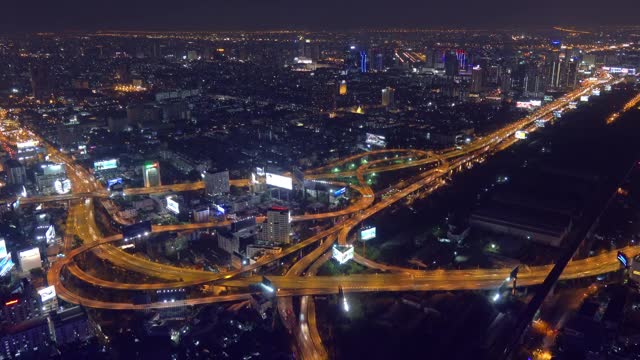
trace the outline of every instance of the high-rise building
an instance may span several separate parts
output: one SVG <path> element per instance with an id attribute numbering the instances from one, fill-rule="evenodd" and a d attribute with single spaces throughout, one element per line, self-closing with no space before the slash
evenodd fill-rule
<path id="1" fill-rule="evenodd" d="M 562 62 L 556 53 L 547 65 L 549 69 L 549 86 L 555 88 L 559 88 L 561 84 L 560 79 L 561 81 L 561 68 Z"/>
<path id="2" fill-rule="evenodd" d="M 6 160 L 4 167 L 6 172 L 8 176 L 8 183 L 13 184 L 24 185 L 27 181 L 26 169 L 23 164 L 18 161 L 13 159 Z"/>
<path id="3" fill-rule="evenodd" d="M 347 84 L 346 80 L 341 80 L 339 84 L 339 95 L 346 95 L 347 93 Z"/>
<path id="4" fill-rule="evenodd" d="M 143 166 L 143 173 L 144 187 L 152 187 L 161 185 L 161 181 L 159 163 L 157 162 L 149 162 L 145 162 Z"/>
<path id="5" fill-rule="evenodd" d="M 483 86 L 484 70 L 478 65 L 479 66 L 475 66 L 472 70 L 471 85 L 471 92 L 476 93 L 480 93 L 482 90 Z"/>
<path id="6" fill-rule="evenodd" d="M 290 211 L 288 208 L 280 207 L 272 207 L 267 212 L 267 219 L 263 226 L 261 235 L 261 239 L 273 243 L 283 243 L 287 244 L 291 242 L 290 236 L 291 230 L 291 222 Z"/>
<path id="7" fill-rule="evenodd" d="M 30 77 L 32 89 L 32 96 L 38 99 L 44 99 L 50 96 L 52 91 L 51 86 L 51 79 L 48 68 L 45 64 L 40 63 L 30 67 Z"/>
<path id="8" fill-rule="evenodd" d="M 367 72 L 368 68 L 368 58 L 367 51 L 365 50 L 361 50 L 360 53 L 360 72 L 365 73 Z"/>
<path id="9" fill-rule="evenodd" d="M 377 71 L 383 71 L 384 69 L 384 57 L 383 53 L 379 50 L 375 53 L 374 57 L 374 61 L 373 68 Z"/>
<path id="10" fill-rule="evenodd" d="M 445 71 L 446 76 L 453 77 L 453 76 L 457 76 L 459 73 L 459 61 L 457 56 L 455 52 L 452 52 L 448 51 L 445 55 L 444 61 Z"/>
<path id="11" fill-rule="evenodd" d="M 425 51 L 425 67 L 430 68 L 435 68 L 437 53 L 434 48 L 426 48 Z"/>
<path id="12" fill-rule="evenodd" d="M 382 99 L 381 104 L 386 107 L 390 107 L 394 106 L 394 97 L 395 89 L 390 87 L 385 87 L 387 88 L 382 89 L 381 94 L 382 92 Z"/>
<path id="13" fill-rule="evenodd" d="M 204 176 L 205 190 L 208 195 L 215 195 L 229 193 L 230 190 L 229 173 L 228 171 L 216 172 L 210 171 L 205 172 Z"/>

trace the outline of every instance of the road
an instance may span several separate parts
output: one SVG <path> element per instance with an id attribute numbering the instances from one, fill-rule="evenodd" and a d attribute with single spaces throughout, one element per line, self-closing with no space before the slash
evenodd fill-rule
<path id="1" fill-rule="evenodd" d="M 567 106 L 569 102 L 590 91 L 593 87 L 612 81 L 608 79 L 593 83 L 566 95 L 561 99 L 534 112 L 528 116 L 487 136 L 481 137 L 462 149 L 451 150 L 442 154 L 437 158 L 423 154 L 416 153 L 418 159 L 400 164 L 387 165 L 376 168 L 379 163 L 372 161 L 370 166 L 362 166 L 353 172 L 323 174 L 327 178 L 356 175 L 362 184 L 364 174 L 377 171 L 387 167 L 395 170 L 408 167 L 438 162 L 440 166 L 422 173 L 416 181 L 402 188 L 398 192 L 375 203 L 371 189 L 365 186 L 361 186 L 362 199 L 372 199 L 362 203 L 351 218 L 286 249 L 279 255 L 264 259 L 242 269 L 222 274 L 214 274 L 198 270 L 178 268 L 177 272 L 167 272 L 165 266 L 135 257 L 136 261 L 119 262 L 119 266 L 139 272 L 169 275 L 174 278 L 179 277 L 174 283 L 152 284 L 125 284 L 115 285 L 110 282 L 85 276 L 83 280 L 98 286 L 131 289 L 143 289 L 169 285 L 182 286 L 216 281 L 225 286 L 247 287 L 246 280 L 229 280 L 242 273 L 251 271 L 296 252 L 303 248 L 329 237 L 336 236 L 339 243 L 345 244 L 352 229 L 360 222 L 421 188 L 431 191 L 442 184 L 442 177 L 457 169 L 462 169 L 465 165 L 517 142 L 513 136 L 516 130 L 529 126 L 537 119 L 547 116 L 553 111 Z M 412 270 L 389 267 L 385 270 L 399 272 L 395 274 L 387 274 L 333 278 L 288 276 L 274 278 L 274 282 L 279 288 L 278 297 L 334 293 L 341 284 L 346 292 L 371 291 L 437 290 L 457 290 L 490 288 L 503 281 L 506 269 L 497 269 L 460 272 L 445 271 L 437 274 L 415 274 Z M 97 234 L 86 236 L 93 231 L 90 226 L 82 232 L 86 243 L 80 247 L 68 252 L 67 256 L 54 264 L 48 274 L 49 282 L 62 290 L 57 291 L 63 299 L 73 302 L 90 303 L 103 308 L 122 308 L 123 304 L 117 303 L 110 307 L 109 302 L 82 298 L 65 289 L 60 279 L 61 269 L 66 266 L 77 274 L 78 266 L 72 265 L 74 257 L 83 252 L 120 240 L 118 236 L 100 239 Z M 600 264 L 588 259 L 582 266 L 570 265 L 562 276 L 569 277 L 590 276 L 614 270 L 617 264 L 614 256 L 607 254 Z M 538 283 L 548 272 L 548 267 L 542 267 L 527 275 L 523 274 L 520 284 L 524 286 Z M 169 230 L 154 229 L 154 231 L 179 231 L 214 225 L 189 224 L 176 226 Z M 207 299 L 217 302 L 218 295 L 204 298 L 184 300 L 181 304 L 205 303 Z M 90 177 L 85 177 L 81 182 L 87 184 L 88 192 L 97 191 L 96 185 L 91 185 Z M 384 267 L 357 256 L 355 260 L 375 268 Z M 328 215 L 314 214 L 298 219 L 301 221 L 325 217 Z M 341 165 L 363 156 L 359 155 L 338 161 Z M 166 307 L 160 304 L 147 304 L 146 308 Z M 308 264 L 301 262 L 300 268 L 304 268 L 316 260 L 310 259 Z M 112 260 L 119 254 L 112 253 L 107 256 Z M 200 185 L 189 184 L 185 189 Z M 245 293 L 236 296 L 249 296 Z M 321 179 L 322 174 L 316 174 Z"/>

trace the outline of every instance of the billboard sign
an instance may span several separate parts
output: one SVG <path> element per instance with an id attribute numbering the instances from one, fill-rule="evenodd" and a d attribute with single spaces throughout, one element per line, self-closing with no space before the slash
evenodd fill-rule
<path id="1" fill-rule="evenodd" d="M 354 254 L 354 248 L 352 245 L 348 245 L 342 246 L 334 245 L 332 252 L 333 258 L 337 260 L 339 264 L 343 264 L 347 262 L 353 258 Z"/>
<path id="2" fill-rule="evenodd" d="M 616 74 L 631 75 L 635 75 L 636 73 L 636 69 L 634 68 L 611 67 L 603 67 L 602 69 L 611 73 Z"/>
<path id="3" fill-rule="evenodd" d="M 17 148 L 19 149 L 32 148 L 38 146 L 39 142 L 35 140 L 27 140 L 29 141 L 20 142 L 16 143 Z"/>
<path id="4" fill-rule="evenodd" d="M 100 171 L 112 169 L 116 169 L 118 166 L 118 160 L 116 159 L 109 159 L 107 160 L 103 160 L 94 162 L 94 171 Z"/>
<path id="5" fill-rule="evenodd" d="M 293 186 L 292 185 L 292 178 L 279 175 L 270 173 L 266 173 L 266 184 L 285 189 L 292 190 Z"/>
<path id="6" fill-rule="evenodd" d="M 13 262 L 10 254 L 8 254 L 3 257 L 0 257 L 0 277 L 4 276 L 5 275 L 14 267 L 14 263 Z"/>
<path id="7" fill-rule="evenodd" d="M 589 97 L 588 95 L 584 95 L 580 97 L 580 101 L 583 102 L 587 102 L 589 101 Z"/>
<path id="8" fill-rule="evenodd" d="M 515 132 L 515 137 L 518 139 L 526 139 L 528 134 L 526 131 L 519 130 Z"/>
<path id="9" fill-rule="evenodd" d="M 45 164 L 40 166 L 43 170 L 44 175 L 57 175 L 65 173 L 64 164 L 61 164 L 55 163 L 53 164 Z"/>
<path id="10" fill-rule="evenodd" d="M 114 178 L 116 179 L 111 179 L 107 180 L 107 188 L 109 189 L 114 185 L 119 184 L 123 184 L 123 179 L 121 178 Z"/>
<path id="11" fill-rule="evenodd" d="M 44 303 L 56 297 L 56 293 L 55 288 L 54 286 L 49 286 L 38 290 L 38 294 L 40 295 L 40 299 L 42 303 Z"/>
<path id="12" fill-rule="evenodd" d="M 334 191 L 334 197 L 338 197 L 344 195 L 346 192 L 347 188 L 345 187 L 342 188 Z"/>
<path id="13" fill-rule="evenodd" d="M 23 272 L 27 272 L 33 269 L 41 267 L 41 258 L 39 248 L 35 247 L 36 248 L 29 249 L 18 253 L 19 258 L 19 262 Z"/>
<path id="14" fill-rule="evenodd" d="M 169 196 L 167 197 L 166 198 L 166 209 L 169 211 L 174 213 L 175 214 L 179 214 L 180 212 L 179 207 L 179 203 L 176 201 L 175 200 L 173 196 Z"/>
<path id="15" fill-rule="evenodd" d="M 535 125 L 538 127 L 545 127 L 546 122 L 547 121 L 543 119 L 539 119 L 535 121 Z"/>
<path id="16" fill-rule="evenodd" d="M 376 227 L 373 227 L 369 228 L 361 230 L 360 235 L 360 240 L 363 241 L 369 240 L 375 238 L 376 236 Z"/>
<path id="17" fill-rule="evenodd" d="M 0 258 L 7 256 L 8 252 L 7 253 L 6 243 L 4 239 L 0 238 Z"/>
<path id="18" fill-rule="evenodd" d="M 382 147 L 386 147 L 386 139 L 384 136 L 368 133 L 366 133 L 366 144 Z"/>
<path id="19" fill-rule="evenodd" d="M 71 183 L 69 179 L 58 179 L 54 181 L 54 188 L 57 194 L 66 194 L 70 192 L 71 190 Z"/>
<path id="20" fill-rule="evenodd" d="M 621 265 L 626 268 L 629 264 L 629 260 L 627 256 L 623 253 L 619 251 L 617 254 L 617 258 Z"/>
<path id="21" fill-rule="evenodd" d="M 542 105 L 542 101 L 540 100 L 532 100 L 528 101 L 517 101 L 516 103 L 516 107 L 519 108 L 528 109 L 532 109 L 536 107 L 538 107 Z"/>

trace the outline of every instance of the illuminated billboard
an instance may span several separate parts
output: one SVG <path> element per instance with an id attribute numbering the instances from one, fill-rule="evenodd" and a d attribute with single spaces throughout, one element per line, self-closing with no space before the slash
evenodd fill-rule
<path id="1" fill-rule="evenodd" d="M 603 67 L 602 69 L 609 72 L 615 74 L 630 75 L 634 75 L 636 74 L 636 70 L 635 68 L 631 68 L 611 67 Z"/>
<path id="2" fill-rule="evenodd" d="M 0 258 L 7 256 L 8 252 L 7 253 L 6 243 L 4 239 L 0 239 Z"/>
<path id="3" fill-rule="evenodd" d="M 43 170 L 44 175 L 56 175 L 63 174 L 65 173 L 64 164 L 44 164 L 40 166 Z"/>
<path id="4" fill-rule="evenodd" d="M 117 184 L 123 184 L 123 179 L 121 178 L 114 178 L 116 179 L 111 179 L 107 180 L 107 188 L 109 189 L 113 186 Z"/>
<path id="5" fill-rule="evenodd" d="M 42 303 L 44 303 L 56 297 L 56 293 L 55 288 L 54 286 L 49 286 L 38 290 L 38 294 L 40 295 L 40 299 Z"/>
<path id="6" fill-rule="evenodd" d="M 361 230 L 360 235 L 360 240 L 364 241 L 372 239 L 376 237 L 376 227 L 374 227 L 370 228 Z"/>
<path id="7" fill-rule="evenodd" d="M 20 266 L 23 272 L 27 272 L 33 269 L 40 268 L 41 266 L 41 258 L 39 248 L 34 248 L 19 252 L 18 255 Z"/>
<path id="8" fill-rule="evenodd" d="M 384 136 L 372 134 L 370 133 L 366 133 L 366 144 L 382 147 L 386 147 L 386 139 Z"/>
<path id="9" fill-rule="evenodd" d="M 66 194 L 70 192 L 71 190 L 71 183 L 69 179 L 58 179 L 54 181 L 54 188 L 57 194 Z"/>
<path id="10" fill-rule="evenodd" d="M 339 264 L 343 264 L 347 262 L 353 258 L 354 254 L 354 247 L 351 245 L 346 245 L 342 246 L 338 245 L 334 245 L 332 252 L 333 258 L 337 260 Z"/>
<path id="11" fill-rule="evenodd" d="M 94 162 L 94 171 L 100 171 L 112 169 L 116 169 L 118 166 L 118 160 L 116 159 L 109 159 L 107 160 L 103 160 Z"/>
<path id="12" fill-rule="evenodd" d="M 17 148 L 19 149 L 32 148 L 38 146 L 39 142 L 35 140 L 27 140 L 29 141 L 20 142 L 16 143 Z"/>
<path id="13" fill-rule="evenodd" d="M 270 173 L 266 173 L 266 184 L 285 189 L 292 190 L 292 178 L 274 174 Z"/>
<path id="14" fill-rule="evenodd" d="M 589 100 L 589 96 L 587 95 L 583 95 L 585 96 L 581 96 L 580 99 L 581 102 L 588 102 Z"/>
<path id="15" fill-rule="evenodd" d="M 568 107 L 570 109 L 576 109 L 577 107 L 577 102 L 573 101 L 571 102 L 569 102 Z"/>
<path id="16" fill-rule="evenodd" d="M 517 108 L 530 109 L 541 106 L 542 102 L 541 100 L 531 100 L 529 101 L 518 101 L 516 102 L 516 106 Z"/>
<path id="17" fill-rule="evenodd" d="M 169 196 L 167 197 L 166 198 L 166 204 L 167 202 L 166 209 L 169 211 L 174 213 L 175 214 L 180 214 L 179 205 L 177 201 L 175 201 L 173 196 Z"/>
<path id="18" fill-rule="evenodd" d="M 601 90 L 596 88 L 597 89 L 593 89 L 592 91 L 592 95 L 595 96 L 600 96 L 601 94 Z"/>
<path id="19" fill-rule="evenodd" d="M 515 137 L 518 139 L 526 139 L 528 134 L 526 131 L 524 131 L 519 130 L 515 132 Z"/>
<path id="20" fill-rule="evenodd" d="M 543 119 L 539 119 L 535 121 L 535 125 L 538 127 L 545 127 L 545 125 L 547 121 Z"/>
<path id="21" fill-rule="evenodd" d="M 334 192 L 334 197 L 338 197 L 345 194 L 346 192 L 346 187 L 344 187 L 335 191 Z"/>
<path id="22" fill-rule="evenodd" d="M 12 258 L 10 254 L 5 255 L 7 256 L 1 257 L 0 258 L 0 277 L 4 276 L 15 266 L 12 260 Z"/>

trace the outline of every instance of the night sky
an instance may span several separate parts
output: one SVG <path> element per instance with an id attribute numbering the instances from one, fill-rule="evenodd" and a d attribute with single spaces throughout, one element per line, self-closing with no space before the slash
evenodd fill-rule
<path id="1" fill-rule="evenodd" d="M 320 29 L 341 29 L 371 27 L 377 28 L 392 27 L 418 27 L 425 28 L 448 27 L 481 28 L 490 29 L 516 26 L 521 27 L 536 27 L 561 24 L 582 26 L 599 25 L 639 25 L 640 0 L 530 0 L 526 1 L 510 0 L 460 0 L 456 1 L 400 0 L 213 0 L 61 0 L 12 0 L 2 5 L 2 18 L 0 28 L 2 32 L 121 29 L 129 30 L 224 30 L 293 28 Z"/>

